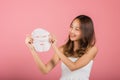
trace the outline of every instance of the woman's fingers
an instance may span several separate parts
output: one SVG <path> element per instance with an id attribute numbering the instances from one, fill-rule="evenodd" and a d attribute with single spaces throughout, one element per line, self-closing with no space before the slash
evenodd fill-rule
<path id="1" fill-rule="evenodd" d="M 26 35 L 25 44 L 26 42 L 27 47 L 31 49 L 32 50 L 34 50 L 34 48 L 32 44 L 33 43 L 33 39 L 32 39 L 31 35 L 27 34 L 29 35 Z"/>
<path id="2" fill-rule="evenodd" d="M 33 43 L 33 39 L 32 39 L 31 35 L 27 34 L 25 41 L 26 44 L 32 44 Z"/>
<path id="3" fill-rule="evenodd" d="M 51 42 L 52 44 L 56 42 L 56 39 L 54 35 L 52 34 L 50 34 L 49 37 L 50 44 Z"/>

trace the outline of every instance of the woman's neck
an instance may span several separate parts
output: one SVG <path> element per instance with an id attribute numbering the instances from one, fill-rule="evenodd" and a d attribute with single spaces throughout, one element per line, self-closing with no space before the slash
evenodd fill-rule
<path id="1" fill-rule="evenodd" d="M 79 49 L 80 46 L 78 41 L 74 41 L 74 51 L 78 49 Z"/>

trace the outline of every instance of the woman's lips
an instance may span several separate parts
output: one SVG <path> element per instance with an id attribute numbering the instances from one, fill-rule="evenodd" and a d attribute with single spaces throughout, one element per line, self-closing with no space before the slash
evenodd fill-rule
<path id="1" fill-rule="evenodd" d="M 72 35 L 74 34 L 70 35 L 70 37 L 76 37 L 76 35 Z"/>

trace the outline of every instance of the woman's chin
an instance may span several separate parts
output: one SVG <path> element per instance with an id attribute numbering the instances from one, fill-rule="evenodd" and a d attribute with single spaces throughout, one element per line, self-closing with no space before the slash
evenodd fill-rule
<path id="1" fill-rule="evenodd" d="M 77 39 L 71 38 L 70 39 L 71 41 L 75 41 Z"/>
<path id="2" fill-rule="evenodd" d="M 70 38 L 71 41 L 78 41 L 80 39 L 74 38 Z"/>

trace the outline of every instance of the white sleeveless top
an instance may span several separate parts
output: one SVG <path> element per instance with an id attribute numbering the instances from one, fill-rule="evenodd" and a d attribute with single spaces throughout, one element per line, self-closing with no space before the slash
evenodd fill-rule
<path id="1" fill-rule="evenodd" d="M 61 64 L 62 74 L 60 78 L 60 80 L 89 80 L 90 72 L 92 67 L 93 61 L 92 59 L 87 65 L 81 68 L 74 71 L 71 71 L 62 61 Z M 79 58 L 69 57 L 67 58 L 74 62 Z"/>

